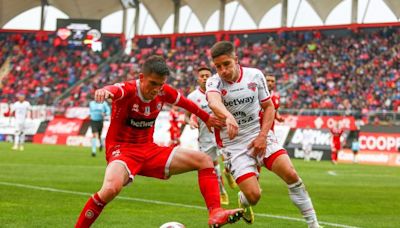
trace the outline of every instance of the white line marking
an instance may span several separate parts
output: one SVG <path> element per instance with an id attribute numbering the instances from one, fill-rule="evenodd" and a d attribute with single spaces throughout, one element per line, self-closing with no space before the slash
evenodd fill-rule
<path id="1" fill-rule="evenodd" d="M 37 190 L 54 192 L 78 195 L 88 196 L 93 195 L 89 193 L 81 192 L 66 190 L 52 188 L 21 184 L 16 183 L 4 182 L 0 181 L 0 185 L 25 188 Z M 119 196 L 118 195 L 117 199 L 132 201 L 155 204 L 172 206 L 188 208 L 196 209 L 205 210 L 205 207 L 203 206 L 190 205 L 177 203 L 161 201 L 129 197 Z M 285 220 L 296 221 L 305 223 L 304 219 L 290 217 L 286 216 L 272 215 L 271 214 L 255 213 L 255 216 L 272 218 Z M 346 225 L 320 221 L 319 223 L 322 225 L 326 225 L 334 227 L 349 228 L 361 228 L 359 227 Z"/>
<path id="2" fill-rule="evenodd" d="M 328 174 L 333 176 L 337 176 L 337 173 L 336 172 L 331 170 L 331 171 L 326 172 L 328 173 Z"/>

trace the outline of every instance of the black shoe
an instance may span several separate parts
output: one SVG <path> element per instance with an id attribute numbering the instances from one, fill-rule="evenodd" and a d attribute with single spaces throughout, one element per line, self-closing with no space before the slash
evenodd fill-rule
<path id="1" fill-rule="evenodd" d="M 99 147 L 99 148 L 100 153 L 103 149 L 103 147 L 102 143 Z"/>
<path id="2" fill-rule="evenodd" d="M 96 157 L 96 153 L 92 153 L 94 152 L 91 153 L 92 157 Z"/>

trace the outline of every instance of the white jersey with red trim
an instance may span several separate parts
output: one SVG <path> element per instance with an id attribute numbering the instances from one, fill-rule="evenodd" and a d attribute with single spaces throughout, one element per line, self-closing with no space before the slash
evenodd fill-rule
<path id="1" fill-rule="evenodd" d="M 237 81 L 233 83 L 227 82 L 220 78 L 218 74 L 214 75 L 207 80 L 206 87 L 207 93 L 214 92 L 220 93 L 224 104 L 228 111 L 233 115 L 239 126 L 238 135 L 233 140 L 229 140 L 227 133 L 227 129 L 223 128 L 221 131 L 221 137 L 224 147 L 240 143 L 241 144 L 245 143 L 249 144 L 259 133 L 260 129 L 259 116 L 259 112 L 261 108 L 260 104 L 270 99 L 270 95 L 263 72 L 255 68 L 240 67 L 240 75 Z"/>
<path id="2" fill-rule="evenodd" d="M 200 150 L 206 150 L 213 146 L 216 146 L 215 138 L 214 134 L 209 131 L 205 123 L 201 120 L 199 120 L 199 136 L 198 138 Z M 212 110 L 209 108 L 205 93 L 205 91 L 203 91 L 199 88 L 191 92 L 187 97 L 188 99 L 192 101 L 196 104 L 203 110 L 210 114 L 212 113 Z"/>

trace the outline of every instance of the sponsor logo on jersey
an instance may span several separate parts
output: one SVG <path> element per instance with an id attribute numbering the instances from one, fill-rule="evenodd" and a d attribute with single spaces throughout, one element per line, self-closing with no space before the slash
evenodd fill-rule
<path id="1" fill-rule="evenodd" d="M 224 105 L 227 106 L 235 106 L 244 104 L 249 103 L 253 103 L 255 98 L 254 96 L 250 96 L 252 97 L 237 98 L 230 101 L 228 101 L 224 100 Z"/>
<path id="2" fill-rule="evenodd" d="M 155 119 L 143 120 L 128 119 L 128 125 L 129 125 L 136 128 L 149 128 L 153 126 L 155 122 Z"/>
<path id="3" fill-rule="evenodd" d="M 248 87 L 250 90 L 255 91 L 257 87 L 257 84 L 254 82 L 250 82 L 249 84 L 248 82 Z"/>

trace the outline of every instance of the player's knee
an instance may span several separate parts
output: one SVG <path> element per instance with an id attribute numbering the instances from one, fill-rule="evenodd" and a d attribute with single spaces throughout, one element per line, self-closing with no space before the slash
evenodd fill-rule
<path id="1" fill-rule="evenodd" d="M 214 166 L 214 165 L 213 161 L 211 157 L 204 153 L 199 153 L 198 160 L 197 158 L 198 168 L 200 169 L 209 168 L 213 168 Z"/>
<path id="2" fill-rule="evenodd" d="M 261 191 L 259 190 L 254 189 L 254 190 L 249 191 L 246 195 L 246 197 L 248 201 L 251 205 L 256 205 L 260 199 L 261 197 Z"/>
<path id="3" fill-rule="evenodd" d="M 117 184 L 108 183 L 103 186 L 101 190 L 102 194 L 103 195 L 108 199 L 110 200 L 117 196 L 122 189 L 122 186 L 116 185 Z M 109 200 L 104 199 L 107 201 Z"/>
<path id="4" fill-rule="evenodd" d="M 285 182 L 288 184 L 290 184 L 298 182 L 300 178 L 299 177 L 295 169 L 291 169 L 285 176 Z"/>

